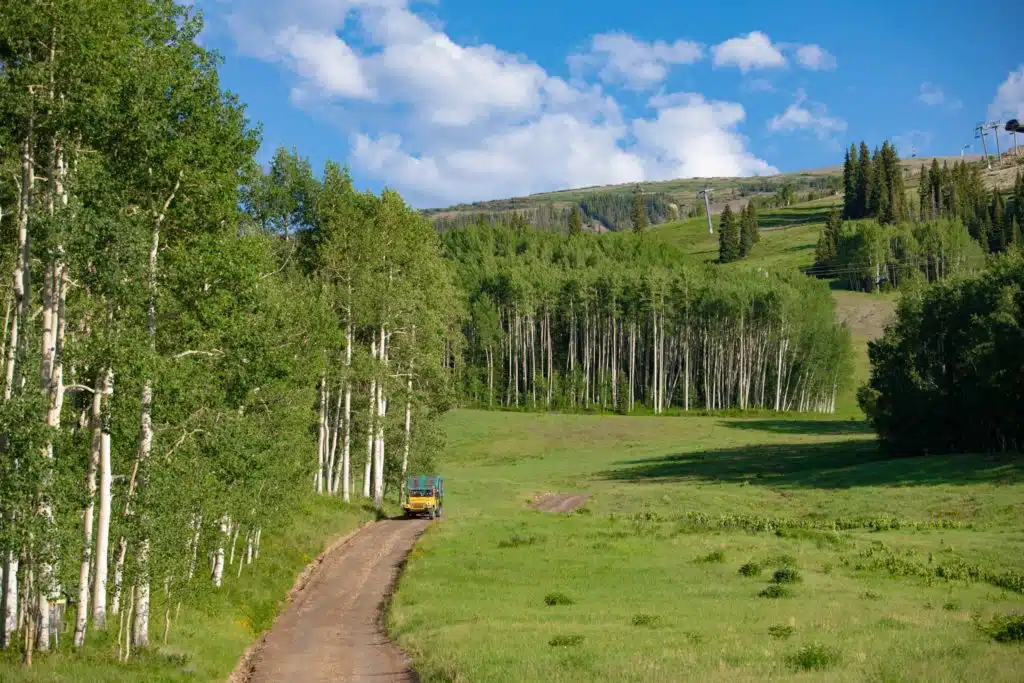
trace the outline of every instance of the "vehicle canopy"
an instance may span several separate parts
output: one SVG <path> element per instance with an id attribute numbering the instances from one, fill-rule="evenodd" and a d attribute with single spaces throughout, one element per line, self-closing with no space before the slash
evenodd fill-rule
<path id="1" fill-rule="evenodd" d="M 443 477 L 435 475 L 414 475 L 407 478 L 407 491 L 430 491 L 436 488 L 439 495 L 443 493 Z"/>

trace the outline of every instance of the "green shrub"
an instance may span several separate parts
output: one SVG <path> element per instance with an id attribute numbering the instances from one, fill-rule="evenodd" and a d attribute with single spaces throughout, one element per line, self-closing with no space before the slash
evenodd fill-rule
<path id="1" fill-rule="evenodd" d="M 565 605 L 571 605 L 575 602 L 572 598 L 561 592 L 553 592 L 547 594 L 544 599 L 545 603 L 550 606 Z"/>
<path id="2" fill-rule="evenodd" d="M 882 596 L 880 594 L 870 591 L 866 591 L 868 592 L 863 593 L 861 597 L 868 600 L 877 601 L 882 599 Z"/>
<path id="3" fill-rule="evenodd" d="M 947 611 L 959 611 L 961 608 L 960 603 L 956 601 L 948 601 L 943 605 L 943 609 Z"/>
<path id="4" fill-rule="evenodd" d="M 772 578 L 772 582 L 778 584 L 788 584 L 800 582 L 801 578 L 798 571 L 794 568 L 790 567 L 784 567 L 774 571 Z"/>
<path id="5" fill-rule="evenodd" d="M 760 597 L 776 599 L 779 598 L 787 598 L 793 596 L 790 590 L 783 586 L 773 584 L 765 588 L 759 595 Z"/>
<path id="6" fill-rule="evenodd" d="M 832 668 L 840 662 L 841 654 L 838 649 L 820 644 L 812 643 L 803 647 L 786 657 L 787 662 L 793 669 L 808 671 L 823 671 Z"/>
<path id="7" fill-rule="evenodd" d="M 795 630 L 792 626 L 784 625 L 774 625 L 768 628 L 769 633 L 773 638 L 780 639 L 788 639 L 794 634 Z"/>
<path id="8" fill-rule="evenodd" d="M 703 557 L 698 560 L 699 562 L 708 563 L 723 563 L 725 560 L 725 553 L 721 550 L 716 550 Z"/>
<path id="9" fill-rule="evenodd" d="M 995 617 L 988 625 L 982 628 L 993 640 L 1003 643 L 1020 643 L 1024 642 L 1024 614 L 1015 613 Z"/>
<path id="10" fill-rule="evenodd" d="M 633 616 L 632 621 L 632 625 L 640 627 L 649 627 L 653 628 L 661 624 L 661 617 L 655 615 L 640 613 Z"/>
<path id="11" fill-rule="evenodd" d="M 584 640 L 584 636 L 579 634 L 566 634 L 552 637 L 548 642 L 549 646 L 554 647 L 572 647 L 581 645 Z"/>
<path id="12" fill-rule="evenodd" d="M 755 562 L 749 562 L 739 567 L 739 573 L 744 576 L 749 577 L 756 577 L 762 572 L 762 566 Z"/>

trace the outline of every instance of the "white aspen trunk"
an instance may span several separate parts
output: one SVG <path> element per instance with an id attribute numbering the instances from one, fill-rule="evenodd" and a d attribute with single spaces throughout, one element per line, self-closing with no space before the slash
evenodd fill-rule
<path id="1" fill-rule="evenodd" d="M 220 529 L 220 534 L 217 549 L 215 553 L 212 575 L 213 585 L 218 588 L 222 587 L 225 555 L 225 542 L 229 532 L 230 524 L 230 518 L 226 516 L 221 518 Z"/>
<path id="2" fill-rule="evenodd" d="M 258 527 L 256 531 L 255 538 L 254 557 L 254 561 L 258 560 L 260 551 L 261 531 L 261 527 Z"/>
<path id="3" fill-rule="evenodd" d="M 374 425 L 377 406 L 377 383 L 374 377 L 370 384 L 370 394 L 367 412 L 367 423 L 366 427 L 367 439 L 367 455 L 364 468 L 363 487 L 363 497 L 367 499 L 371 498 L 371 479 L 373 467 L 374 453 L 374 440 L 375 430 Z M 371 357 L 376 360 L 376 341 L 371 341 Z"/>
<path id="4" fill-rule="evenodd" d="M 119 540 L 117 557 L 114 566 L 114 581 L 113 594 L 111 602 L 111 613 L 115 615 L 120 615 L 120 603 L 123 581 L 123 570 L 124 562 L 127 550 L 127 539 L 122 535 Z"/>
<path id="5" fill-rule="evenodd" d="M 254 542 L 254 534 L 250 532 L 247 536 L 247 542 L 246 557 L 245 562 L 247 565 L 251 565 L 253 560 Z"/>
<path id="6" fill-rule="evenodd" d="M 103 391 L 101 386 L 97 386 L 92 398 L 91 421 L 93 432 L 86 480 L 87 494 L 87 504 L 83 514 L 83 549 L 79 580 L 79 592 L 76 610 L 76 624 L 73 643 L 77 649 L 84 644 L 88 617 L 89 582 L 92 559 L 92 548 L 94 505 L 97 487 L 97 476 L 99 465 L 102 436 L 102 403 Z"/>
<path id="7" fill-rule="evenodd" d="M 689 345 L 690 333 L 688 326 L 684 333 L 683 351 L 684 355 L 684 411 L 688 411 L 690 404 L 690 343 Z"/>
<path id="8" fill-rule="evenodd" d="M 229 565 L 233 565 L 235 557 L 235 551 L 238 537 L 240 530 L 240 524 L 235 523 L 233 526 L 234 527 L 231 533 L 232 538 L 230 552 L 229 561 Z"/>
<path id="9" fill-rule="evenodd" d="M 328 395 L 325 377 L 321 377 L 320 381 L 319 396 L 319 404 L 317 452 L 318 459 L 316 472 L 314 480 L 314 488 L 317 494 L 323 494 L 323 474 L 325 462 L 325 443 L 327 438 L 326 419 Z"/>
<path id="10" fill-rule="evenodd" d="M 149 548 L 149 540 L 145 539 L 140 543 L 137 560 L 142 572 L 141 579 L 135 587 L 134 601 L 135 609 L 132 624 L 132 644 L 138 648 L 145 648 L 149 646 L 148 625 L 150 606 L 150 585 L 146 574 L 148 570 Z"/>
<path id="11" fill-rule="evenodd" d="M 194 575 L 197 562 L 199 542 L 200 542 L 202 519 L 201 513 L 193 516 L 192 524 L 193 534 L 190 543 L 190 559 L 187 574 L 187 580 L 191 581 Z"/>
<path id="12" fill-rule="evenodd" d="M 151 352 L 156 354 L 156 324 L 157 273 L 161 225 L 180 187 L 181 179 L 180 174 L 173 189 L 154 218 L 147 272 L 148 297 L 147 302 L 147 334 Z M 132 595 L 133 603 L 137 602 L 135 618 L 132 622 L 132 641 L 137 647 L 148 648 L 149 588 L 149 557 L 150 541 L 148 537 L 140 540 L 137 558 L 139 569 L 138 585 Z M 139 438 L 135 462 L 130 482 L 127 505 L 131 505 L 135 487 L 138 483 L 141 469 L 146 465 L 152 452 L 154 434 L 152 425 L 153 383 L 152 377 L 147 377 L 143 384 L 141 401 Z M 145 472 L 140 475 L 145 481 Z"/>
<path id="13" fill-rule="evenodd" d="M 13 287 L 16 311 L 12 324 L 5 371 L 5 382 L 4 397 L 5 401 L 10 400 L 15 385 L 19 378 L 16 371 L 20 352 L 23 345 L 21 326 L 27 324 L 28 316 L 28 300 L 27 293 L 30 278 L 28 230 L 30 213 L 33 201 L 35 176 L 34 147 L 32 143 L 34 123 L 30 113 L 26 135 L 20 146 L 21 182 L 17 222 L 18 238 L 17 262 L 13 275 Z"/>
<path id="14" fill-rule="evenodd" d="M 327 477 L 327 485 L 328 493 L 333 494 L 337 494 L 337 472 L 340 468 L 336 466 L 337 450 L 341 432 L 341 415 L 343 396 L 340 389 L 337 394 L 334 419 L 331 428 L 330 451 L 328 460 Z"/>
<path id="15" fill-rule="evenodd" d="M 113 392 L 113 371 L 107 367 L 104 376 L 102 403 L 101 437 L 99 459 L 99 495 L 98 526 L 96 536 L 95 575 L 93 580 L 92 615 L 94 626 L 103 631 L 106 627 L 106 595 L 112 498 L 111 435 L 108 415 L 110 398 Z"/>
<path id="16" fill-rule="evenodd" d="M 351 493 L 351 410 L 352 388 L 351 371 L 352 363 L 353 327 L 350 321 L 346 331 L 346 368 L 344 410 L 343 416 L 344 428 L 342 463 L 342 494 L 344 502 L 349 502 Z"/>
<path id="17" fill-rule="evenodd" d="M 0 648 L 7 649 L 13 642 L 13 637 L 19 627 L 18 590 L 18 582 L 17 578 L 19 563 L 18 557 L 13 551 L 9 551 L 4 559 L 3 572 L 3 612 L 0 616 L 3 620 L 0 624 Z"/>
<path id="18" fill-rule="evenodd" d="M 401 495 L 405 493 L 406 478 L 407 474 L 411 442 L 412 387 L 412 379 L 410 376 L 407 386 L 407 400 L 405 409 L 404 442 L 403 458 L 400 483 L 400 489 Z"/>
<path id="19" fill-rule="evenodd" d="M 374 445 L 375 457 L 373 478 L 374 482 L 373 490 L 375 506 L 379 510 L 383 510 L 384 482 L 385 444 L 384 422 L 386 413 L 386 390 L 383 379 L 377 383 L 377 415 Z M 387 364 L 386 333 L 383 324 L 379 332 L 378 355 L 382 378 Z"/>
<path id="20" fill-rule="evenodd" d="M 780 336 L 777 365 L 776 382 L 776 388 L 775 411 L 780 411 L 781 407 L 782 393 L 782 385 L 783 363 L 785 343 L 784 338 Z M 785 332 L 784 327 L 780 329 L 780 334 L 784 336 Z"/>

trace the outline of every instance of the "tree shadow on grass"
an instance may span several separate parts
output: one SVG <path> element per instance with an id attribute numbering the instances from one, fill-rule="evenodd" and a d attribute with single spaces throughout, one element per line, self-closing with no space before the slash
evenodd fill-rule
<path id="1" fill-rule="evenodd" d="M 873 433 L 866 421 L 858 420 L 803 420 L 781 419 L 745 419 L 723 421 L 722 425 L 729 428 L 754 431 L 761 431 L 785 434 L 818 435 L 867 435 Z"/>
<path id="2" fill-rule="evenodd" d="M 1024 459 L 1018 456 L 959 455 L 894 458 L 881 454 L 874 439 L 858 439 L 831 443 L 807 444 L 755 445 L 690 453 L 669 454 L 654 458 L 618 462 L 619 467 L 600 474 L 604 479 L 640 483 L 646 482 L 659 483 L 690 481 L 722 482 L 781 488 L 841 489 L 871 486 L 924 486 L 946 484 L 961 485 L 983 483 L 1005 484 L 1024 483 Z"/>

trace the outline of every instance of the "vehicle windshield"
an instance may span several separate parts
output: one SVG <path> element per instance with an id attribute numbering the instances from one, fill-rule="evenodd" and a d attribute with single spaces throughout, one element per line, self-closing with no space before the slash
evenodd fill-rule
<path id="1" fill-rule="evenodd" d="M 429 490 L 423 490 L 416 489 L 410 490 L 409 495 L 416 497 L 428 497 L 432 496 L 432 492 Z"/>

